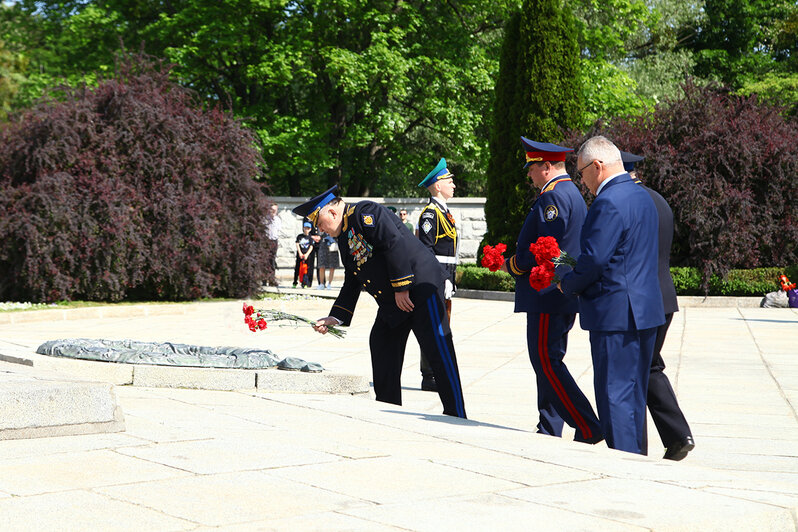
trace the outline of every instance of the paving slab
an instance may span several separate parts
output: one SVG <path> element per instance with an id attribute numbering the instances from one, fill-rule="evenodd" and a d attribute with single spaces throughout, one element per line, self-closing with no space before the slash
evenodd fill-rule
<path id="1" fill-rule="evenodd" d="M 11 499 L 0 499 L 0 529 L 20 531 L 27 530 L 35 531 L 96 530 L 113 530 L 138 532 L 142 530 L 177 531 L 194 529 L 197 525 L 189 521 L 169 516 L 161 512 L 88 491 L 74 491 L 44 494 L 28 497 L 15 497 Z"/>
<path id="2" fill-rule="evenodd" d="M 311 486 L 275 477 L 257 470 L 223 474 L 195 476 L 188 479 L 165 480 L 142 483 L 134 490 L 120 486 L 95 490 L 114 498 L 156 510 L 162 513 L 208 526 L 224 526 L 268 519 L 280 519 L 328 509 L 339 510 L 368 504 L 367 502 Z"/>

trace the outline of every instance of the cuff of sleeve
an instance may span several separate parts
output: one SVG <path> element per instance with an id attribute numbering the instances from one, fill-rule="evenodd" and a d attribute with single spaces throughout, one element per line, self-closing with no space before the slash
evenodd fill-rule
<path id="1" fill-rule="evenodd" d="M 507 260 L 507 265 L 508 269 L 513 275 L 520 276 L 527 273 L 519 268 L 516 263 L 516 255 Z"/>
<path id="2" fill-rule="evenodd" d="M 411 275 L 397 279 L 391 280 L 391 284 L 393 288 L 399 291 L 406 290 L 413 282 L 414 275 Z"/>

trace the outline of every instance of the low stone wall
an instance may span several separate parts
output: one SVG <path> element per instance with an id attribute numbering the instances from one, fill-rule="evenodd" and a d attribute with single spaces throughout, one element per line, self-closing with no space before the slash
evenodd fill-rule
<path id="1" fill-rule="evenodd" d="M 484 212 L 485 198 L 453 198 L 447 203 L 455 218 L 460 240 L 460 262 L 475 262 L 479 245 L 487 229 Z M 309 199 L 302 197 L 278 197 L 273 198 L 278 205 L 279 210 L 278 214 L 282 222 L 277 257 L 278 279 L 292 279 L 295 260 L 295 237 L 302 232 L 302 218 L 293 214 L 290 210 Z M 375 198 L 343 197 L 346 202 L 351 203 L 368 200 L 399 210 L 404 207 L 408 212 L 408 219 L 416 226 L 421 212 L 428 202 L 427 198 Z M 342 277 L 337 276 L 340 281 Z"/>

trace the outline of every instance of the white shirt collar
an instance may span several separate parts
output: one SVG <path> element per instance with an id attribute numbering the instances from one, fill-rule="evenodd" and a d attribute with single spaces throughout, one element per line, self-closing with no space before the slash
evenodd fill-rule
<path id="1" fill-rule="evenodd" d="M 437 203 L 442 207 L 443 212 L 447 212 L 448 210 L 447 204 L 446 201 L 433 197 L 432 200 Z"/>
<path id="2" fill-rule="evenodd" d="M 596 195 L 600 194 L 605 185 L 615 178 L 627 172 L 623 171 L 615 174 L 605 179 L 599 186 L 597 190 Z"/>

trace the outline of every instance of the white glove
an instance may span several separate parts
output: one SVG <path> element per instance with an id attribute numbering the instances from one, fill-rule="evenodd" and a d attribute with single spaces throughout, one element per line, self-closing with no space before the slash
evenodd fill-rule
<path id="1" fill-rule="evenodd" d="M 454 292 L 454 286 L 452 282 L 448 279 L 446 279 L 445 282 L 444 293 L 445 299 L 451 299 Z"/>

